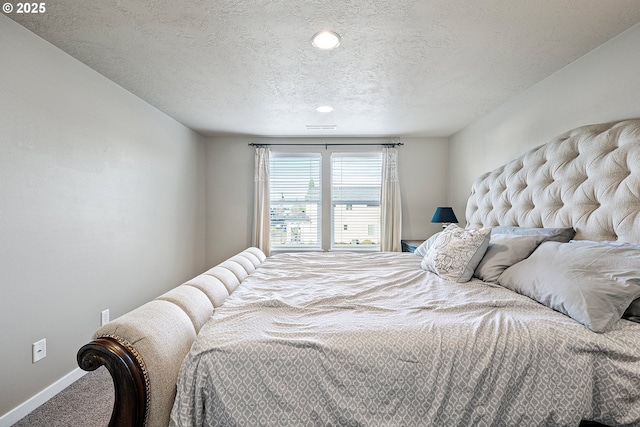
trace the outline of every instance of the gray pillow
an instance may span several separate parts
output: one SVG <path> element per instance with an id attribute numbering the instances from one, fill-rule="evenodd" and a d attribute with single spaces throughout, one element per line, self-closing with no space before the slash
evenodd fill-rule
<path id="1" fill-rule="evenodd" d="M 574 237 L 576 232 L 572 227 L 564 228 L 534 228 L 511 226 L 497 226 L 492 229 L 492 234 L 505 234 L 528 235 L 542 235 L 546 237 L 546 241 L 554 241 L 562 243 L 567 243 Z"/>
<path id="2" fill-rule="evenodd" d="M 565 314 L 596 332 L 604 332 L 619 320 L 632 301 L 640 297 L 640 250 L 626 247 L 592 244 L 564 244 L 556 242 L 543 242 L 528 258 L 506 269 L 500 277 L 499 282 L 502 286 L 527 296 L 555 310 Z"/>
<path id="3" fill-rule="evenodd" d="M 442 232 L 437 232 L 418 246 L 414 252 L 415 255 L 422 257 L 424 257 L 431 246 Z"/>
<path id="4" fill-rule="evenodd" d="M 545 239 L 545 235 L 535 235 L 527 236 L 511 234 L 497 234 L 491 236 L 487 251 L 475 270 L 474 276 L 486 282 L 497 282 L 499 277 L 505 269 L 527 258 L 538 246 Z"/>
<path id="5" fill-rule="evenodd" d="M 437 237 L 425 255 L 421 263 L 421 268 L 435 273 L 445 279 L 460 283 L 469 281 L 476 267 L 485 253 L 489 243 L 491 228 L 475 229 L 463 229 L 452 223 Z"/>

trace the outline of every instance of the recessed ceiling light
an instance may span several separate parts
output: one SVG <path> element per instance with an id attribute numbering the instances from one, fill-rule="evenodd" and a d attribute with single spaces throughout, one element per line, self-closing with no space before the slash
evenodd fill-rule
<path id="1" fill-rule="evenodd" d="M 335 109 L 332 107 L 327 105 L 323 105 L 316 108 L 316 111 L 322 113 L 328 113 L 333 111 Z"/>
<path id="2" fill-rule="evenodd" d="M 341 38 L 338 34 L 332 31 L 325 30 L 317 33 L 312 37 L 312 42 L 313 46 L 323 50 L 330 50 L 336 48 L 340 43 Z"/>

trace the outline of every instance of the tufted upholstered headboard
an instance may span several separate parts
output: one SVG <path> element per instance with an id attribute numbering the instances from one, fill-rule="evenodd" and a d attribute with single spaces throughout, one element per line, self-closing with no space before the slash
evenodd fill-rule
<path id="1" fill-rule="evenodd" d="M 475 228 L 484 226 L 511 225 L 526 227 L 575 227 L 576 239 L 630 242 L 640 242 L 640 119 L 585 126 L 569 131 L 546 144 L 533 149 L 503 166 L 480 176 L 473 184 L 466 210 L 467 226 Z"/>

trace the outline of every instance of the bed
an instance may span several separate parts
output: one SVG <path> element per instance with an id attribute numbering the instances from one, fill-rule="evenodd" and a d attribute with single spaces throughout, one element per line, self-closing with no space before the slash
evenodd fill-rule
<path id="1" fill-rule="evenodd" d="M 278 254 L 262 260 L 246 273 L 209 320 L 202 323 L 185 356 L 181 351 L 174 398 L 168 423 L 175 426 L 252 425 L 300 426 L 309 425 L 397 426 L 402 425 L 587 425 L 591 423 L 640 426 L 640 227 L 640 119 L 577 128 L 481 177 L 474 184 L 467 204 L 465 229 L 453 225 L 424 242 L 414 253 L 356 253 L 345 252 Z M 87 365 L 107 364 L 104 357 Z"/>
<path id="2" fill-rule="evenodd" d="M 640 415 L 640 325 L 624 322 L 605 334 L 595 334 L 569 317 L 548 309 L 540 309 L 539 303 L 496 284 L 488 285 L 476 279 L 463 283 L 449 282 L 421 269 L 418 256 L 406 253 L 353 254 L 349 253 L 302 254 L 281 254 L 266 260 L 220 308 L 213 321 L 203 327 L 182 368 L 172 421 L 179 426 L 248 425 L 298 426 L 309 425 L 439 425 L 577 425 L 583 417 L 618 425 L 638 422 Z M 618 394 L 618 384 L 627 384 L 632 390 Z"/>

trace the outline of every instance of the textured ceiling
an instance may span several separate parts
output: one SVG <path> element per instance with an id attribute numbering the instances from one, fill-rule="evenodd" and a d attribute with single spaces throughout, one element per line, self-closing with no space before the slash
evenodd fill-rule
<path id="1" fill-rule="evenodd" d="M 46 3 L 46 14 L 8 14 L 9 17 L 187 126 L 205 135 L 237 133 L 270 136 L 448 136 L 640 21 L 640 0 L 409 0 L 393 2 L 386 0 L 174 0 L 117 1 L 58 0 Z M 341 34 L 342 43 L 335 51 L 321 51 L 311 47 L 310 36 L 322 29 L 331 29 Z M 307 130 L 306 125 L 335 124 L 336 130 Z M 316 113 L 315 108 L 326 103 L 336 109 L 328 114 Z"/>

